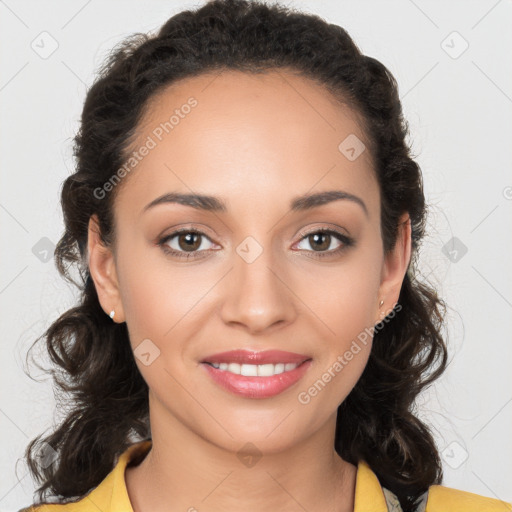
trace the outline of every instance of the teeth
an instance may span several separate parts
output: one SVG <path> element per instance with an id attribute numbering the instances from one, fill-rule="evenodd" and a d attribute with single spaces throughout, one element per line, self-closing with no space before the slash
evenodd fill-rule
<path id="1" fill-rule="evenodd" d="M 285 364 L 281 363 L 277 363 L 279 364 L 273 365 L 275 366 L 274 373 L 276 374 L 283 373 L 285 370 Z"/>
<path id="2" fill-rule="evenodd" d="M 293 363 L 289 363 L 265 364 L 259 365 L 231 363 L 210 363 L 214 368 L 245 376 L 262 376 L 266 377 L 276 375 L 285 372 L 293 370 L 299 366 L 299 364 Z"/>

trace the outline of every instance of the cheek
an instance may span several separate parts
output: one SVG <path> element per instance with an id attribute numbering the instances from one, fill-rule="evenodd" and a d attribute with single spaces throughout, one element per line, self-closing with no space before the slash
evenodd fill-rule
<path id="1" fill-rule="evenodd" d="M 153 338 L 161 343 L 172 337 L 174 328 L 185 316 L 189 315 L 200 295 L 200 291 L 197 285 L 197 272 L 190 271 L 186 272 L 181 268 L 176 268 L 168 261 L 160 248 L 150 247 L 147 242 L 142 242 L 125 237 L 125 247 L 120 248 L 119 274 L 119 278 L 121 285 L 121 296 L 126 320 L 131 337 L 132 344 L 136 346 L 144 338 Z"/>
<path id="2" fill-rule="evenodd" d="M 361 330 L 374 324 L 380 280 L 379 262 L 375 258 L 361 252 L 352 255 L 339 265 L 321 269 L 309 267 L 300 269 L 301 277 L 296 276 L 297 292 L 308 312 L 308 316 L 316 316 L 322 328 L 322 332 L 329 336 L 339 340 L 345 340 L 356 335 Z"/>
<path id="3" fill-rule="evenodd" d="M 315 354 L 317 363 L 312 382 L 318 382 L 321 389 L 323 382 L 328 389 L 324 397 L 335 407 L 348 395 L 364 370 L 371 350 L 376 310 L 378 303 L 378 292 L 380 281 L 380 266 L 378 249 L 368 247 L 363 250 L 355 251 L 340 264 L 332 268 L 314 272 L 302 272 L 302 275 L 311 276 L 306 280 L 302 277 L 299 294 L 308 310 L 307 317 L 318 327 Z"/>

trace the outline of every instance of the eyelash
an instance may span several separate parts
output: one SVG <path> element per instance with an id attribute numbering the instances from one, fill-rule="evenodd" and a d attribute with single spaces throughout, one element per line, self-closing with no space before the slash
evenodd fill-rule
<path id="1" fill-rule="evenodd" d="M 327 257 L 332 257 L 340 254 L 349 248 L 355 245 L 354 239 L 343 234 L 335 230 L 329 229 L 319 229 L 299 234 L 301 235 L 300 242 L 307 237 L 314 234 L 323 234 L 332 235 L 340 241 L 341 241 L 343 245 L 336 249 L 329 251 L 307 251 L 315 253 L 314 257 L 319 259 Z M 157 243 L 165 253 L 175 257 L 187 259 L 193 258 L 197 258 L 198 251 L 194 252 L 184 252 L 171 249 L 166 245 L 168 241 L 179 235 L 184 233 L 189 234 L 196 234 L 204 237 L 211 241 L 205 233 L 191 228 L 181 228 L 160 239 Z"/>

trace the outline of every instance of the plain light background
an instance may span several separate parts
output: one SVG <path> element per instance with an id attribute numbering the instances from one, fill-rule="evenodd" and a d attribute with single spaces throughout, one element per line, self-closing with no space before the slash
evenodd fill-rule
<path id="1" fill-rule="evenodd" d="M 334 1 L 295 0 L 282 3 L 320 16 L 345 28 L 363 52 L 382 61 L 397 79 L 405 115 L 410 125 L 412 151 L 422 169 L 427 202 L 431 205 L 427 236 L 420 254 L 422 273 L 435 286 L 449 306 L 448 342 L 451 362 L 443 377 L 418 399 L 419 416 L 431 426 L 443 458 L 444 485 L 500 499 L 512 501 L 512 381 L 511 377 L 512 347 L 512 271 L 510 263 L 512 222 L 512 184 L 510 147 L 512 139 L 512 31 L 512 6 L 510 1 Z M 60 314 L 75 304 L 76 292 L 59 277 L 51 255 L 64 227 L 59 203 L 61 182 L 73 171 L 71 141 L 77 129 L 86 91 L 109 49 L 130 33 L 154 31 L 179 10 L 201 6 L 203 2 L 165 1 L 0 1 L 0 184 L 1 267 L 0 280 L 0 316 L 2 337 L 0 345 L 0 475 L 0 511 L 14 511 L 33 502 L 34 484 L 21 457 L 29 441 L 50 427 L 58 417 L 50 380 L 35 382 L 24 374 L 26 350 Z M 33 377 L 47 378 L 31 366 Z"/>

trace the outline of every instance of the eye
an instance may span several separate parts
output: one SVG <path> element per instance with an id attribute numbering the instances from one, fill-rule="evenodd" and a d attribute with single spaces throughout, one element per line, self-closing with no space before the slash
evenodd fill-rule
<path id="1" fill-rule="evenodd" d="M 307 241 L 314 250 L 308 252 L 318 253 L 313 256 L 318 258 L 333 256 L 337 255 L 354 245 L 354 240 L 351 238 L 335 230 L 329 229 L 319 229 L 321 230 L 312 231 L 308 233 L 301 233 L 302 238 L 300 243 Z M 332 250 L 332 243 L 337 240 L 340 244 Z"/>
<path id="2" fill-rule="evenodd" d="M 202 252 L 208 249 L 204 247 L 203 241 L 205 239 L 212 243 L 205 233 L 191 228 L 182 228 L 171 233 L 158 241 L 158 245 L 168 254 L 179 257 L 187 258 L 196 258 L 198 252 Z"/>
<path id="3" fill-rule="evenodd" d="M 158 244 L 165 253 L 175 257 L 188 259 L 201 257 L 200 253 L 208 252 L 209 248 L 204 246 L 204 240 L 208 240 L 211 245 L 213 243 L 206 234 L 198 230 L 190 228 L 181 228 L 160 239 Z M 301 233 L 301 240 L 298 245 L 307 241 L 314 250 L 306 250 L 306 252 L 317 253 L 312 256 L 316 258 L 329 257 L 333 257 L 339 254 L 355 244 L 355 240 L 335 230 L 329 229 L 319 229 L 306 233 Z M 332 244 L 337 240 L 339 242 L 338 247 L 332 248 Z"/>

